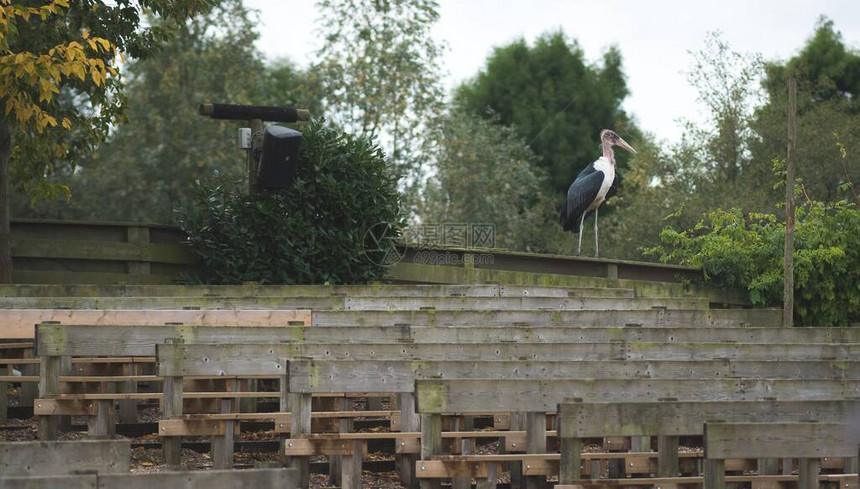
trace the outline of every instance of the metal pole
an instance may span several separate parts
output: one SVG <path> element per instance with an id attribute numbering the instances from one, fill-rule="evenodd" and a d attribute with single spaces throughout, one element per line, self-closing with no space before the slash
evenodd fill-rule
<path id="1" fill-rule="evenodd" d="M 796 98 L 797 86 L 796 79 L 792 76 L 788 82 L 789 95 L 788 114 L 788 136 L 786 170 L 786 203 L 785 207 L 786 217 L 786 228 L 784 258 L 784 294 L 783 327 L 793 327 L 794 280 L 793 273 L 793 237 L 795 225 L 794 218 L 794 197 L 796 134 Z"/>

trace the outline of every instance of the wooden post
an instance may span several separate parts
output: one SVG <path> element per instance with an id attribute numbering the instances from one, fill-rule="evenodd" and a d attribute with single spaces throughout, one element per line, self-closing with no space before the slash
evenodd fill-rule
<path id="1" fill-rule="evenodd" d="M 93 402 L 96 408 L 96 416 L 89 415 L 87 419 L 88 423 L 88 434 L 91 439 L 110 439 L 114 437 L 115 431 L 115 412 L 114 401 L 110 400 L 97 400 Z"/>
<path id="2" fill-rule="evenodd" d="M 345 441 L 351 445 L 351 455 L 342 455 L 339 466 L 341 471 L 340 478 L 341 483 L 340 485 L 341 489 L 362 489 L 362 473 L 363 451 L 364 442 L 360 440 Z"/>
<path id="3" fill-rule="evenodd" d="M 678 454 L 679 446 L 679 436 L 674 436 L 658 435 L 658 477 L 677 477 L 679 472 L 679 458 Z M 659 398 L 658 402 L 671 402 L 679 400 L 674 397 Z"/>
<path id="4" fill-rule="evenodd" d="M 421 418 L 415 411 L 415 394 L 411 392 L 398 393 L 401 417 L 401 432 L 417 432 L 421 430 L 420 422 Z M 418 489 L 418 481 L 415 475 L 415 468 L 416 456 L 409 454 L 401 454 L 394 456 L 400 459 L 400 475 L 402 485 L 408 489 Z"/>
<path id="5" fill-rule="evenodd" d="M 279 377 L 279 411 L 283 413 L 287 412 L 291 412 L 290 404 L 289 383 L 289 378 L 286 374 Z M 279 437 L 280 459 L 283 466 L 287 466 L 287 460 L 285 452 L 286 447 L 285 445 L 288 435 L 282 432 Z M 286 360 L 285 359 L 283 365 L 287 365 Z M 291 418 L 291 427 L 292 425 L 292 416 Z"/>
<path id="6" fill-rule="evenodd" d="M 233 468 L 234 443 L 234 423 L 237 421 L 227 420 L 224 423 L 224 434 L 213 437 L 211 441 L 211 453 L 213 461 L 213 468 L 217 470 L 229 470 Z M 234 411 L 233 408 L 234 399 L 230 398 L 222 398 L 220 401 L 220 412 L 224 414 L 228 414 Z M 235 391 L 238 387 L 238 380 L 234 379 L 230 381 L 231 387 L 228 391 Z"/>
<path id="7" fill-rule="evenodd" d="M 427 460 L 441 453 L 441 441 L 442 421 L 441 414 L 421 414 L 421 431 L 422 435 L 421 442 L 421 460 Z M 420 483 L 420 489 L 441 489 L 441 481 L 437 478 L 421 478 Z"/>
<path id="8" fill-rule="evenodd" d="M 151 265 L 149 261 L 144 261 L 143 244 L 150 242 L 150 232 L 149 227 L 143 226 L 131 226 L 127 228 L 127 242 L 141 245 L 140 254 L 140 261 L 127 261 L 127 269 L 130 283 L 143 283 L 142 276 L 151 274 Z"/>
<path id="9" fill-rule="evenodd" d="M 527 453 L 534 454 L 542 454 L 546 453 L 546 412 L 528 412 L 526 416 Z M 547 485 L 546 475 L 536 475 L 525 477 L 526 489 L 545 489 Z"/>
<path id="10" fill-rule="evenodd" d="M 786 227 L 784 257 L 784 294 L 783 327 L 793 327 L 794 280 L 793 273 L 793 237 L 795 224 L 794 219 L 794 193 L 796 137 L 796 101 L 797 83 L 793 75 L 788 81 L 789 95 L 788 118 L 788 141 L 786 167 L 786 202 L 785 206 L 786 218 Z"/>
<path id="11" fill-rule="evenodd" d="M 725 489 L 725 460 L 721 459 L 711 459 L 707 458 L 704 460 L 703 489 Z"/>
<path id="12" fill-rule="evenodd" d="M 38 384 L 28 382 L 21 384 L 19 405 L 22 407 L 33 407 L 33 402 L 36 398 L 38 394 Z M 38 364 L 30 363 L 22 364 L 20 368 L 23 376 L 38 376 Z M 28 359 L 33 358 L 33 350 L 31 349 L 25 352 L 23 358 Z M 4 412 L 0 412 L 0 420 L 6 413 Z M 0 393 L 5 393 L 6 391 L 0 388 Z M 9 374 L 11 374 L 12 369 L 9 365 Z"/>
<path id="13" fill-rule="evenodd" d="M 679 436 L 674 436 L 658 435 L 658 477 L 677 477 L 679 472 L 679 459 L 678 455 L 679 443 Z"/>
<path id="14" fill-rule="evenodd" d="M 5 424 L 7 421 L 8 397 L 8 384 L 5 382 L 0 382 L 0 424 Z M 0 365 L 0 375 L 10 375 L 12 371 L 12 365 Z"/>
<path id="15" fill-rule="evenodd" d="M 572 485 L 574 480 L 581 479 L 581 466 L 582 438 L 577 438 L 564 437 L 560 439 L 559 485 Z M 561 417 L 561 409 L 559 409 L 556 418 L 556 427 L 558 434 L 568 430 L 562 425 L 576 425 L 576 420 L 566 417 Z"/>
<path id="16" fill-rule="evenodd" d="M 59 379 L 61 372 L 61 357 L 42 355 L 40 366 L 39 397 L 43 399 L 54 397 L 59 394 Z M 50 441 L 57 440 L 59 431 L 60 417 L 52 415 L 43 415 L 39 417 L 39 438 L 43 441 Z"/>
<path id="17" fill-rule="evenodd" d="M 799 472 L 798 483 L 798 489 L 819 489 L 819 482 L 820 458 L 798 458 L 798 465 Z"/>
<path id="18" fill-rule="evenodd" d="M 510 475 L 510 485 L 511 489 L 525 489 L 522 474 L 522 462 L 508 462 L 508 468 Z M 524 413 L 509 413 L 509 422 L 511 431 L 520 431 L 526 429 L 526 422 Z"/>
<path id="19" fill-rule="evenodd" d="M 463 416 L 454 419 L 454 431 L 472 431 L 474 428 L 474 416 Z M 471 489 L 471 477 L 455 477 L 452 481 L 452 489 Z M 472 439 L 466 438 L 462 438 L 457 440 L 460 444 L 459 449 L 460 454 L 465 455 L 473 453 L 471 449 L 472 443 Z"/>
<path id="20" fill-rule="evenodd" d="M 312 401 L 312 395 L 309 393 L 290 393 L 291 421 L 291 432 L 290 434 L 292 438 L 300 438 L 311 433 Z M 298 470 L 299 489 L 305 489 L 309 488 L 309 478 L 310 458 L 306 456 L 289 457 L 289 466 Z"/>
<path id="21" fill-rule="evenodd" d="M 262 186 L 260 182 L 258 171 L 259 162 L 256 157 L 259 155 L 262 149 L 262 141 L 263 121 L 259 119 L 251 119 L 249 123 L 252 135 L 252 147 L 248 152 L 248 162 L 247 166 L 248 172 L 248 178 L 249 194 L 254 195 L 260 194 L 262 190 Z"/>
<path id="22" fill-rule="evenodd" d="M 163 378 L 163 396 L 162 400 L 163 406 L 163 419 L 169 419 L 173 417 L 181 416 L 183 411 L 183 377 L 179 376 L 168 376 Z M 182 436 L 170 436 L 161 438 L 162 447 L 165 464 L 172 470 L 179 470 L 181 467 L 182 445 Z"/>
<path id="23" fill-rule="evenodd" d="M 496 489 L 498 477 L 497 472 L 497 464 L 489 463 L 487 466 L 487 478 L 478 478 L 476 481 L 476 489 Z"/>
<path id="24" fill-rule="evenodd" d="M 778 458 L 758 458 L 757 461 L 757 471 L 758 475 L 778 475 Z"/>

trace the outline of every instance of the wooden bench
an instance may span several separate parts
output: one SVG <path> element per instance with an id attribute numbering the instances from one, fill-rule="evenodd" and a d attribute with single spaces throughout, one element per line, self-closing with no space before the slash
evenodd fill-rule
<path id="1" fill-rule="evenodd" d="M 634 289 L 613 287 L 548 287 L 490 284 L 472 285 L 291 285 L 129 285 L 16 284 L 12 285 L 0 285 L 0 296 L 33 297 L 104 297 L 108 296 L 123 297 L 191 297 L 214 296 L 228 297 L 271 296 L 309 297 L 316 296 L 377 297 L 510 297 L 634 297 Z"/>
<path id="2" fill-rule="evenodd" d="M 561 458 L 559 473 L 559 485 L 583 485 L 580 453 L 583 439 L 601 436 L 656 436 L 658 440 L 657 477 L 675 477 L 679 474 L 678 437 L 684 435 L 703 435 L 705 421 L 713 420 L 759 422 L 815 420 L 821 422 L 847 422 L 855 418 L 860 423 L 860 400 L 832 401 L 793 401 L 771 400 L 747 401 L 678 401 L 666 400 L 662 402 L 563 402 L 558 409 L 558 424 Z M 757 467 L 759 475 L 774 475 L 776 467 L 767 467 L 770 459 L 760 458 Z M 845 466 L 846 470 L 852 471 L 857 459 L 851 459 Z"/>
<path id="3" fill-rule="evenodd" d="M 782 310 L 770 309 L 693 309 L 679 310 L 654 309 L 650 310 L 530 310 L 508 311 L 453 311 L 433 310 L 411 311 L 313 311 L 313 325 L 324 326 L 376 325 L 381 326 L 404 324 L 420 326 L 487 325 L 508 326 L 527 324 L 538 326 L 579 326 L 583 327 L 606 326 L 676 327 L 681 326 L 714 327 L 781 327 Z"/>
<path id="4" fill-rule="evenodd" d="M 703 476 L 705 489 L 725 489 L 725 459 L 732 457 L 753 458 L 798 457 L 799 489 L 819 489 L 819 466 L 821 457 L 856 457 L 860 451 L 860 414 L 856 410 L 850 413 L 852 419 L 846 423 L 804 422 L 736 423 L 706 422 L 704 428 L 705 463 Z"/>
<path id="5" fill-rule="evenodd" d="M 284 469 L 261 469 L 233 471 L 166 472 L 146 474 L 130 474 L 130 440 L 80 440 L 56 442 L 24 442 L 0 443 L 0 489 L 45 489 L 64 488 L 146 489 L 157 487 L 190 489 L 200 487 L 215 489 L 231 489 L 237 487 L 251 487 L 262 489 L 289 489 L 298 487 L 295 471 Z"/>
<path id="6" fill-rule="evenodd" d="M 225 470 L 169 472 L 163 472 L 140 474 L 95 474 L 35 477 L 0 477 L 0 489 L 150 489 L 156 487 L 176 489 L 196 489 L 202 487 L 209 489 L 230 489 L 244 487 L 251 487 L 255 489 L 296 489 L 300 487 L 297 483 L 294 471 L 287 469 L 249 469 L 245 470 Z"/>
<path id="7" fill-rule="evenodd" d="M 417 411 L 422 415 L 421 460 L 415 465 L 419 479 L 441 474 L 457 477 L 487 476 L 486 484 L 491 485 L 495 477 L 482 456 L 455 456 L 441 457 L 441 415 L 450 412 L 467 413 L 485 409 L 492 405 L 496 410 L 526 413 L 527 451 L 541 461 L 546 461 L 546 413 L 556 409 L 552 402 L 560 403 L 567 397 L 583 398 L 589 402 L 606 401 L 617 402 L 629 400 L 657 401 L 661 398 L 675 397 L 683 401 L 706 401 L 720 400 L 731 401 L 754 400 L 773 396 L 786 400 L 842 400 L 851 395 L 857 396 L 857 381 L 815 381 L 780 379 L 593 379 L 589 380 L 569 379 L 454 379 L 450 380 L 416 380 Z M 545 483 L 546 464 L 528 464 L 524 463 L 523 474 L 535 474 L 534 478 L 527 478 L 528 485 L 539 488 Z M 439 479 L 432 479 L 423 486 L 436 487 Z M 494 467 L 499 461 L 489 459 Z"/>
<path id="8" fill-rule="evenodd" d="M 648 298 L 606 297 L 541 297 L 531 296 L 509 297 L 450 297 L 446 296 L 428 297 L 382 297 L 316 296 L 257 296 L 214 297 L 210 296 L 184 297 L 0 297 L 0 308 L 17 309 L 52 309 L 57 308 L 80 309 L 179 309 L 188 308 L 211 309 L 291 309 L 380 311 L 433 309 L 455 311 L 470 310 L 645 310 L 657 308 L 668 310 L 707 310 L 709 306 L 708 298 Z"/>

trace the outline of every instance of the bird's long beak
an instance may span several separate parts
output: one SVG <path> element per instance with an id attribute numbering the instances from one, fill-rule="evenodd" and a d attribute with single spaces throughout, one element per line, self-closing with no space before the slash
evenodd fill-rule
<path id="1" fill-rule="evenodd" d="M 623 139 L 619 137 L 617 142 L 616 144 L 620 147 L 634 154 L 637 154 L 637 151 L 624 140 Z"/>

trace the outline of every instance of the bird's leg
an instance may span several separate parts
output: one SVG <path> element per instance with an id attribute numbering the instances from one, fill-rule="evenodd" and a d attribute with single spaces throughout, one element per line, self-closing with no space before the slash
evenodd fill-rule
<path id="1" fill-rule="evenodd" d="M 598 239 L 598 225 L 597 221 L 598 217 L 598 209 L 600 208 L 595 208 L 594 232 L 595 234 L 595 258 L 599 258 Z"/>
<path id="2" fill-rule="evenodd" d="M 579 229 L 579 236 L 578 255 L 581 255 L 581 250 L 582 238 L 583 228 L 585 213 L 583 213 L 581 219 Z"/>

